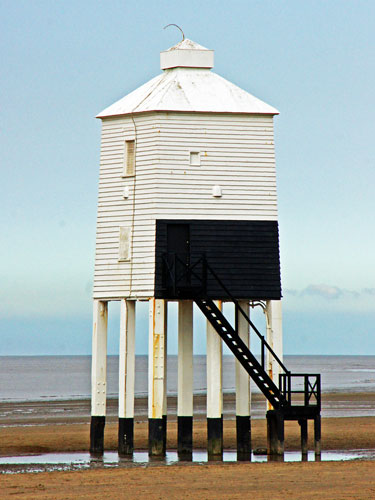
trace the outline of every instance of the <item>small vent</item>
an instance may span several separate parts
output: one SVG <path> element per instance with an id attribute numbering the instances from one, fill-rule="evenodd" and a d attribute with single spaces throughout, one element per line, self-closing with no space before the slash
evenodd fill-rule
<path id="1" fill-rule="evenodd" d="M 131 233 L 131 229 L 132 228 L 123 226 L 118 229 L 120 229 L 119 240 L 119 261 L 129 261 L 130 259 L 130 249 Z"/>
<path id="2" fill-rule="evenodd" d="M 190 165 L 199 166 L 200 164 L 200 152 L 190 152 Z"/>
<path id="3" fill-rule="evenodd" d="M 221 197 L 222 195 L 222 190 L 220 185 L 214 185 L 212 189 L 212 196 L 215 197 Z"/>
<path id="4" fill-rule="evenodd" d="M 128 140 L 130 141 L 125 141 L 125 159 L 124 172 L 124 176 L 134 176 L 135 174 L 135 141 L 133 140 Z"/>

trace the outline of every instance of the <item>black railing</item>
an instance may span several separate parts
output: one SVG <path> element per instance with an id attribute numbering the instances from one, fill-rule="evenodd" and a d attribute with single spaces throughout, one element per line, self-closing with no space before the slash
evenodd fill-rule
<path id="1" fill-rule="evenodd" d="M 165 253 L 163 256 L 163 288 L 174 296 L 178 296 L 181 291 L 185 292 L 190 291 L 194 293 L 198 293 L 205 294 L 207 289 L 207 260 L 205 254 L 203 254 L 192 264 L 190 260 L 190 256 L 179 256 L 182 254 L 172 253 Z"/>
<path id="2" fill-rule="evenodd" d="M 279 387 L 282 394 L 290 406 L 315 406 L 320 412 L 321 406 L 321 379 L 320 374 L 290 373 L 285 373 L 283 374 L 279 374 Z M 299 394 L 304 396 L 302 398 L 298 396 Z M 295 382 L 297 387 L 294 386 L 293 382 Z"/>
<path id="3" fill-rule="evenodd" d="M 239 304 L 238 300 L 233 296 L 229 290 L 209 264 L 206 261 L 206 266 L 207 268 L 225 292 L 228 297 L 234 303 L 235 307 L 235 330 L 238 331 L 238 312 L 242 315 L 259 338 L 261 343 L 261 351 L 260 355 L 262 368 L 266 371 L 266 351 L 268 351 L 272 356 L 275 360 L 279 366 L 286 374 L 290 373 L 271 347 L 267 342 L 265 338 L 259 331 Z"/>
<path id="4" fill-rule="evenodd" d="M 178 290 L 182 284 L 185 285 L 186 281 L 189 281 L 190 287 L 194 279 L 200 282 L 200 287 L 198 287 L 201 293 L 206 293 L 207 289 L 208 271 L 220 286 L 227 296 L 235 304 L 235 330 L 238 331 L 238 314 L 242 315 L 259 338 L 261 346 L 260 356 L 262 369 L 266 370 L 266 351 L 274 358 L 282 371 L 286 374 L 290 373 L 274 351 L 239 304 L 238 300 L 233 296 L 227 287 L 222 281 L 211 266 L 209 265 L 205 254 L 201 254 L 199 258 L 194 263 L 188 262 L 175 253 L 166 253 L 163 255 L 164 271 L 164 286 L 172 291 L 173 295 L 177 295 Z M 201 274 L 198 273 L 201 269 Z"/>
<path id="5" fill-rule="evenodd" d="M 295 395 L 304 394 L 303 398 L 302 405 L 317 408 L 320 412 L 321 402 L 320 374 L 292 374 L 283 363 L 240 305 L 238 300 L 236 299 L 211 266 L 209 265 L 205 254 L 201 254 L 194 263 L 191 262 L 190 255 L 188 259 L 182 258 L 177 253 L 165 253 L 163 256 L 163 274 L 164 288 L 176 296 L 181 292 L 190 291 L 191 294 L 207 295 L 208 273 L 212 276 L 220 286 L 228 298 L 234 303 L 235 309 L 235 330 L 238 334 L 238 318 L 240 313 L 243 316 L 251 328 L 256 334 L 260 340 L 260 364 L 267 374 L 266 363 L 266 359 L 267 353 L 275 360 L 279 368 L 282 373 L 279 373 L 279 389 L 287 405 L 291 406 L 295 403 L 301 404 L 301 398 Z M 293 389 L 293 380 L 303 377 L 303 390 Z M 189 297 L 194 299 L 194 296 Z"/>

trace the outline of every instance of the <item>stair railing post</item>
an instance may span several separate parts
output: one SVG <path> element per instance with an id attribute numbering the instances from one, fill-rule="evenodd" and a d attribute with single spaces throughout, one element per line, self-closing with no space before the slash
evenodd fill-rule
<path id="1" fill-rule="evenodd" d="M 285 390 L 285 379 L 284 375 L 280 373 L 279 376 L 279 389 L 281 393 L 284 397 L 284 399 L 286 395 Z"/>
<path id="2" fill-rule="evenodd" d="M 269 352 L 273 357 L 280 367 L 285 372 L 287 371 L 286 367 L 268 343 L 264 339 L 257 328 L 244 312 L 241 307 L 238 307 L 239 311 L 242 315 L 248 322 L 250 326 L 254 331 L 267 348 Z M 210 272 L 215 279 L 219 284 L 233 303 L 236 303 L 236 300 L 230 292 L 229 290 L 219 277 L 211 266 L 207 262 L 207 267 Z"/>
<path id="3" fill-rule="evenodd" d="M 238 333 L 238 329 L 239 319 L 238 317 L 239 313 L 238 304 L 236 301 L 235 306 L 235 329 L 236 333 Z"/>
<path id="4" fill-rule="evenodd" d="M 265 368 L 265 341 L 263 336 L 262 335 L 261 342 L 261 365 L 264 370 Z"/>
<path id="5" fill-rule="evenodd" d="M 176 295 L 177 285 L 177 257 L 175 252 L 173 255 L 173 266 L 174 270 L 173 283 L 173 295 Z"/>
<path id="6" fill-rule="evenodd" d="M 207 254 L 203 253 L 202 258 L 202 281 L 203 293 L 206 294 L 207 290 L 207 262 L 206 255 Z"/>
<path id="7" fill-rule="evenodd" d="M 304 404 L 306 408 L 309 404 L 309 379 L 308 375 L 305 374 L 304 377 Z"/>
<path id="8" fill-rule="evenodd" d="M 187 286 L 190 286 L 191 284 L 191 278 L 192 274 L 191 269 L 191 263 L 190 254 L 188 254 L 185 262 L 186 274 L 186 280 Z"/>
<path id="9" fill-rule="evenodd" d="M 163 288 L 166 288 L 167 286 L 167 274 L 166 257 L 166 253 L 162 254 L 162 262 L 161 260 L 162 268 L 162 284 Z"/>
<path id="10" fill-rule="evenodd" d="M 319 373 L 317 376 L 317 404 L 319 408 L 319 411 L 321 408 L 321 376 Z"/>

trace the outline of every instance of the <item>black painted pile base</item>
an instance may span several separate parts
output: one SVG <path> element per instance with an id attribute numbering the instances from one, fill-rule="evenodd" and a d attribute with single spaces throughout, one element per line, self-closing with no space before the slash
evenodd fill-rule
<path id="1" fill-rule="evenodd" d="M 321 456 L 321 417 L 319 411 L 304 412 L 304 407 L 292 407 L 292 411 L 284 413 L 282 410 L 269 410 L 266 415 L 267 419 L 267 452 L 268 456 L 284 456 L 284 423 L 286 420 L 297 421 L 300 427 L 301 443 L 302 460 L 307 460 L 308 452 L 308 420 L 314 420 L 314 448 L 316 461 L 319 461 Z"/>
<path id="2" fill-rule="evenodd" d="M 193 447 L 193 416 L 178 416 L 177 419 L 178 436 L 177 443 L 177 448 L 178 454 L 180 459 L 191 459 L 192 455 Z"/>
<path id="3" fill-rule="evenodd" d="M 90 454 L 95 455 L 102 455 L 104 452 L 104 434 L 105 420 L 105 416 L 91 416 L 90 435 Z"/>
<path id="4" fill-rule="evenodd" d="M 153 418 L 149 419 L 148 424 L 149 422 L 149 456 L 165 456 L 166 452 L 166 436 L 167 420 L 167 416 L 163 416 L 163 417 L 159 419 Z"/>
<path id="5" fill-rule="evenodd" d="M 118 433 L 118 452 L 120 456 L 132 456 L 134 449 L 134 418 L 119 418 Z"/>
<path id="6" fill-rule="evenodd" d="M 298 421 L 301 431 L 301 444 L 302 458 L 307 460 L 308 448 L 308 419 L 314 419 L 314 445 L 316 461 L 320 459 L 321 453 L 321 418 L 319 413 L 312 415 L 290 415 L 279 410 L 268 410 L 267 415 L 267 453 L 269 457 L 284 457 L 284 426 L 285 420 L 293 420 Z M 149 457 L 164 457 L 166 453 L 167 423 L 167 415 L 161 419 L 148 419 L 149 435 Z M 207 418 L 207 451 L 209 460 L 222 460 L 223 454 L 223 417 L 219 418 Z M 251 461 L 251 416 L 236 416 L 237 452 L 237 461 Z M 178 431 L 178 455 L 181 460 L 191 460 L 193 449 L 193 416 L 179 416 L 177 421 Z M 119 418 L 118 437 L 118 452 L 120 456 L 132 456 L 134 451 L 134 418 Z M 104 452 L 104 438 L 105 416 L 92 416 L 90 431 L 90 455 L 101 456 Z"/>
<path id="7" fill-rule="evenodd" d="M 237 447 L 237 460 L 242 461 L 247 461 L 251 460 L 251 416 L 236 416 L 236 425 Z"/>
<path id="8" fill-rule="evenodd" d="M 222 457 L 223 453 L 223 417 L 219 418 L 207 418 L 207 450 L 209 458 Z"/>
<path id="9" fill-rule="evenodd" d="M 284 416 L 283 412 L 276 410 L 269 410 L 266 415 L 267 421 L 267 454 L 272 456 L 273 455 L 278 455 L 280 456 L 284 454 Z"/>

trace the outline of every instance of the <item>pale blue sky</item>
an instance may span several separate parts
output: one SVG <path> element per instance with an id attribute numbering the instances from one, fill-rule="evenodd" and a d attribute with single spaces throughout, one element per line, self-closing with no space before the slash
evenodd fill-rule
<path id="1" fill-rule="evenodd" d="M 100 123 L 94 115 L 160 72 L 158 53 L 181 40 L 177 29 L 162 30 L 167 23 L 180 23 L 187 37 L 215 51 L 215 72 L 279 109 L 275 130 L 284 308 L 284 336 L 286 353 L 375 354 L 375 301 L 374 172 L 375 4 L 374 0 L 256 1 L 190 1 L 185 3 L 161 1 L 42 1 L 0 0 L 1 15 L 0 46 L 1 62 L 1 225 L 0 354 L 90 353 L 91 336 L 91 300 L 100 137 Z M 147 335 L 144 309 L 140 322 L 138 352 L 142 351 Z M 110 351 L 116 353 L 117 343 L 115 311 L 111 322 Z M 203 349 L 203 331 L 197 338 L 197 350 Z"/>

